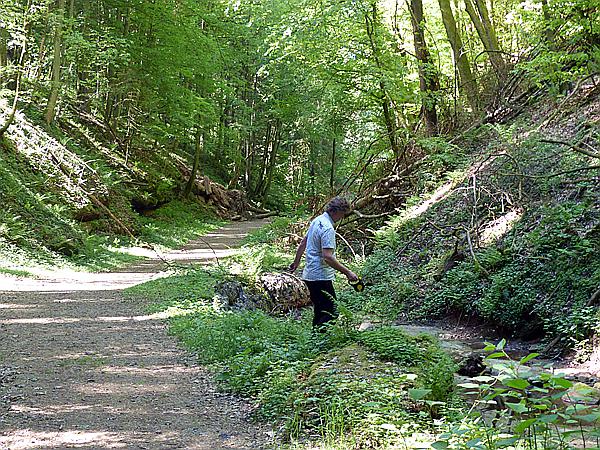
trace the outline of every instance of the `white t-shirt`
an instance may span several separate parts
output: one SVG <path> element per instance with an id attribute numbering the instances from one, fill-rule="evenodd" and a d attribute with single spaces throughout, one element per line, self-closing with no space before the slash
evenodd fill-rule
<path id="1" fill-rule="evenodd" d="M 335 270 L 327 264 L 323 258 L 323 249 L 331 249 L 335 251 L 336 245 L 334 223 L 327 211 L 313 220 L 310 225 L 307 235 L 307 241 L 305 253 L 306 260 L 306 264 L 302 275 L 302 279 L 307 281 L 332 280 L 335 278 Z"/>

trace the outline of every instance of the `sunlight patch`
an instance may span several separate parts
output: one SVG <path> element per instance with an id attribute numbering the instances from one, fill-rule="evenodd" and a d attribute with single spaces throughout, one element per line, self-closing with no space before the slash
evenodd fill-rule
<path id="1" fill-rule="evenodd" d="M 504 215 L 493 221 L 488 223 L 486 227 L 482 232 L 480 236 L 480 242 L 484 245 L 489 245 L 506 234 L 514 225 L 518 221 L 522 218 L 524 211 L 520 209 L 510 211 Z"/>

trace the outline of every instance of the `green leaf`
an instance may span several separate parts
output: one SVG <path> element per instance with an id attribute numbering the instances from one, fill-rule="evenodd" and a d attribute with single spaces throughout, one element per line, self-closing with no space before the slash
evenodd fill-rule
<path id="1" fill-rule="evenodd" d="M 559 386 L 562 387 L 566 389 L 570 388 L 574 385 L 573 384 L 572 382 L 564 378 L 558 377 L 554 377 L 550 380 L 555 386 Z"/>
<path id="2" fill-rule="evenodd" d="M 505 357 L 505 353 L 503 352 L 496 352 L 487 356 L 486 359 L 494 359 L 501 358 Z"/>
<path id="3" fill-rule="evenodd" d="M 527 407 L 522 403 L 513 403 L 507 402 L 504 404 L 512 410 L 520 414 L 528 411 Z"/>
<path id="4" fill-rule="evenodd" d="M 479 388 L 480 385 L 475 383 L 461 383 L 456 386 L 462 387 L 468 389 L 475 389 Z"/>
<path id="5" fill-rule="evenodd" d="M 416 400 L 421 400 L 432 392 L 431 389 L 409 389 L 408 392 L 411 399 Z"/>
<path id="6" fill-rule="evenodd" d="M 541 355 L 538 353 L 532 353 L 522 358 L 519 363 L 520 364 L 522 365 L 539 356 Z"/>
<path id="7" fill-rule="evenodd" d="M 547 414 L 545 415 L 540 415 L 538 418 L 539 421 L 546 424 L 553 423 L 557 421 L 559 417 L 558 414 Z"/>
<path id="8" fill-rule="evenodd" d="M 483 350 L 486 352 L 494 351 L 496 348 L 497 347 L 493 344 L 485 342 L 485 346 Z"/>
<path id="9" fill-rule="evenodd" d="M 497 440 L 495 443 L 496 446 L 500 448 L 507 447 L 511 446 L 519 440 L 519 437 L 509 437 L 511 438 L 506 438 Z"/>
<path id="10" fill-rule="evenodd" d="M 585 422 L 590 423 L 597 421 L 600 419 L 600 411 L 596 411 L 585 415 L 577 416 L 577 420 L 578 419 Z"/>
<path id="11" fill-rule="evenodd" d="M 506 340 L 504 338 L 496 345 L 496 349 L 499 350 L 504 350 L 506 344 Z"/>
<path id="12" fill-rule="evenodd" d="M 475 438 L 466 442 L 467 447 L 470 448 L 477 448 L 478 444 L 482 443 L 481 442 L 481 438 Z"/>
<path id="13" fill-rule="evenodd" d="M 448 441 L 437 441 L 433 443 L 432 442 L 431 446 L 433 449 L 438 450 L 445 450 L 449 448 L 449 444 Z"/>
<path id="14" fill-rule="evenodd" d="M 536 419 L 531 418 L 533 419 L 528 419 L 521 422 L 516 425 L 514 429 L 516 433 L 520 434 L 536 422 Z"/>
<path id="15" fill-rule="evenodd" d="M 519 378 L 515 378 L 517 379 L 513 379 L 505 380 L 504 383 L 507 386 L 516 389 L 523 390 L 530 386 L 530 384 L 527 380 Z"/>

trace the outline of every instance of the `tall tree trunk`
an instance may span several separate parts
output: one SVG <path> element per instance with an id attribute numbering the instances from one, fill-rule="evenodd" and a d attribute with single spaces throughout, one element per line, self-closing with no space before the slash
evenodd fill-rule
<path id="1" fill-rule="evenodd" d="M 549 46 L 552 51 L 556 46 L 554 40 L 557 30 L 552 24 L 552 18 L 550 12 L 550 8 L 547 0 L 541 0 L 542 12 L 544 20 L 544 33 L 545 39 Z"/>
<path id="2" fill-rule="evenodd" d="M 451 7 L 450 0 L 438 0 L 442 16 L 442 18 L 454 56 L 454 60 L 460 77 L 459 89 L 466 95 L 470 106 L 475 111 L 479 111 L 479 103 L 476 80 L 473 76 L 466 50 L 463 46 L 461 35 L 457 27 L 453 12 Z"/>
<path id="3" fill-rule="evenodd" d="M 379 23 L 378 10 L 377 2 L 371 2 L 371 14 L 365 14 L 365 19 L 366 29 L 374 59 L 375 64 L 379 72 L 380 79 L 379 84 L 381 91 L 381 103 L 390 146 L 396 158 L 401 157 L 401 151 L 397 135 L 397 125 L 393 103 L 390 97 L 384 78 L 384 68 L 380 56 L 381 51 L 377 41 L 376 29 Z"/>
<path id="4" fill-rule="evenodd" d="M 265 206 L 264 205 L 271 186 L 275 170 L 277 160 L 277 156 L 281 140 L 281 121 L 277 120 L 273 128 L 274 128 L 273 138 L 270 157 L 265 179 L 261 193 L 261 205 Z"/>
<path id="5" fill-rule="evenodd" d="M 471 19 L 489 57 L 491 63 L 500 78 L 504 77 L 506 73 L 506 64 L 502 55 L 497 38 L 495 30 L 490 19 L 489 13 L 485 4 L 485 0 L 465 0 L 465 4 L 466 10 Z"/>
<path id="6" fill-rule="evenodd" d="M 336 169 L 336 138 L 335 136 L 333 137 L 332 146 L 331 160 L 330 177 L 330 181 L 329 185 L 331 194 L 332 193 L 334 193 L 335 167 Z"/>
<path id="7" fill-rule="evenodd" d="M 30 30 L 29 14 L 31 9 L 31 4 L 32 0 L 28 0 L 27 5 L 25 8 L 23 16 L 23 39 L 17 70 L 15 90 L 13 101 L 9 115 L 3 124 L 0 124 L 0 139 L 4 135 L 14 120 L 16 113 L 20 92 L 23 73 L 29 49 L 27 43 Z"/>
<path id="8" fill-rule="evenodd" d="M 438 122 L 436 106 L 436 94 L 440 87 L 439 78 L 426 44 L 423 23 L 424 25 L 423 5 L 422 0 L 410 0 L 409 7 L 414 38 L 415 53 L 418 61 L 418 65 L 420 85 L 420 90 L 423 97 L 422 106 L 424 117 L 428 135 L 432 136 L 438 134 Z"/>
<path id="9" fill-rule="evenodd" d="M 201 153 L 203 148 L 204 138 L 202 131 L 199 128 L 196 133 L 195 146 L 194 160 L 191 173 L 187 183 L 183 194 L 184 198 L 189 198 L 197 176 L 199 170 Z"/>
<path id="10" fill-rule="evenodd" d="M 51 124 L 54 120 L 61 82 L 62 51 L 61 53 L 64 13 L 66 1 L 64 0 L 58 0 L 58 6 L 56 18 L 53 47 L 52 81 L 51 87 L 51 91 L 47 106 L 45 118 L 47 124 Z"/>
<path id="11" fill-rule="evenodd" d="M 4 28 L 0 26 L 0 89 L 7 78 L 7 75 L 4 73 L 8 66 L 8 45 L 9 32 Z"/>

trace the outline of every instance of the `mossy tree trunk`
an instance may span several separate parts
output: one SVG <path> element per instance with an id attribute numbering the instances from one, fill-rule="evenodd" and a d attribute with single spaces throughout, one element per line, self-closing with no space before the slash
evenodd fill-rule
<path id="1" fill-rule="evenodd" d="M 195 145 L 194 160 L 191 173 L 190 175 L 183 194 L 184 198 L 188 198 L 192 191 L 199 170 L 201 154 L 202 153 L 204 138 L 203 133 L 199 128 L 196 133 Z"/>
<path id="2" fill-rule="evenodd" d="M 484 0 L 465 0 L 465 4 L 466 10 L 488 55 L 491 63 L 501 80 L 506 74 L 506 64 L 502 54 L 494 27 L 490 19 L 490 15 Z"/>
<path id="3" fill-rule="evenodd" d="M 425 38 L 424 25 L 423 3 L 422 0 L 410 0 L 408 5 L 411 17 L 411 22 L 413 31 L 415 51 L 418 63 L 418 68 L 420 84 L 420 89 L 422 96 L 422 110 L 428 135 L 432 136 L 438 134 L 438 121 L 436 105 L 436 96 L 440 88 L 439 77 L 435 66 L 429 53 Z"/>
<path id="4" fill-rule="evenodd" d="M 460 91 L 466 95 L 469 104 L 474 112 L 480 109 L 478 96 L 477 83 L 472 73 L 469 59 L 466 50 L 463 45 L 462 39 L 459 31 L 456 25 L 456 21 L 451 7 L 450 0 L 438 0 L 444 25 L 454 56 L 454 60 L 460 79 L 459 87 Z"/>
<path id="5" fill-rule="evenodd" d="M 58 4 L 56 14 L 56 20 L 54 33 L 53 48 L 52 78 L 51 91 L 48 102 L 45 117 L 46 123 L 50 124 L 54 121 L 61 83 L 62 49 L 62 41 L 64 13 L 66 2 L 65 0 L 58 0 Z"/>

